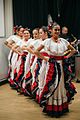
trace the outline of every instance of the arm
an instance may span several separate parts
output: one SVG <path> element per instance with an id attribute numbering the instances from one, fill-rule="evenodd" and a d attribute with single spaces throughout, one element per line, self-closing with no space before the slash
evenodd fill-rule
<path id="1" fill-rule="evenodd" d="M 4 43 L 7 47 L 12 48 L 12 46 L 16 43 L 12 40 L 8 41 L 5 41 Z"/>
<path id="2" fill-rule="evenodd" d="M 64 53 L 64 57 L 65 56 L 70 53 L 71 50 L 67 49 Z"/>
<path id="3" fill-rule="evenodd" d="M 43 45 L 39 45 L 41 46 L 35 50 L 34 53 L 36 56 L 40 58 L 45 60 L 46 61 L 50 60 L 49 59 L 49 57 L 44 57 L 46 56 L 41 55 L 40 50 L 41 50 L 45 47 Z"/>
<path id="4" fill-rule="evenodd" d="M 67 55 L 67 59 L 68 58 L 75 54 L 77 51 L 73 46 L 69 44 L 68 46 L 69 54 Z"/>
<path id="5" fill-rule="evenodd" d="M 72 34 L 71 35 L 74 39 L 73 43 L 72 41 L 71 44 L 72 45 L 76 45 L 74 44 L 78 41 L 76 37 Z"/>
<path id="6" fill-rule="evenodd" d="M 22 46 L 21 50 L 22 48 L 22 50 L 26 50 L 31 53 L 34 54 L 33 48 L 34 48 L 32 45 L 28 47 L 26 46 Z"/>
<path id="7" fill-rule="evenodd" d="M 27 46 L 24 45 L 20 48 L 23 50 L 27 50 Z"/>
<path id="8" fill-rule="evenodd" d="M 8 41 L 5 41 L 4 44 L 7 45 L 8 43 Z"/>
<path id="9" fill-rule="evenodd" d="M 12 50 L 16 53 L 20 55 L 22 55 L 23 52 L 22 51 L 20 47 L 21 46 L 15 45 L 12 47 Z"/>
<path id="10" fill-rule="evenodd" d="M 77 39 L 75 39 L 72 43 L 71 41 L 71 45 L 74 45 L 77 41 Z"/>
<path id="11" fill-rule="evenodd" d="M 35 47 L 31 46 L 29 48 L 28 46 L 28 51 L 33 54 L 34 54 L 34 50 L 32 49 Z"/>

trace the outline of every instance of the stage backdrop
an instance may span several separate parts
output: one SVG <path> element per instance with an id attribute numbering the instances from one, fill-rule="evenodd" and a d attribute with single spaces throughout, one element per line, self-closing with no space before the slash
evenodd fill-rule
<path id="1" fill-rule="evenodd" d="M 69 28 L 69 32 L 73 34 L 79 39 L 80 37 L 80 0 L 21 0 L 23 1 L 17 0 L 13 0 L 13 13 L 14 25 L 20 25 L 20 24 L 27 27 L 33 28 L 38 26 L 47 25 L 48 21 L 48 15 L 50 14 L 53 20 L 54 21 L 58 22 L 61 26 L 67 26 Z"/>

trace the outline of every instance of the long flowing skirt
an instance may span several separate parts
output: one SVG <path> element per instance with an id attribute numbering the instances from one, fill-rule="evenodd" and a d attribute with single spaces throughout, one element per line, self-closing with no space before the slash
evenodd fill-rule
<path id="1" fill-rule="evenodd" d="M 40 94 L 40 106 L 42 106 L 43 110 L 43 112 L 47 113 L 48 115 L 58 117 L 64 114 L 64 113 L 69 111 L 69 104 L 68 99 L 67 92 L 65 84 L 64 74 L 63 65 L 63 61 L 61 60 L 56 60 L 58 61 L 51 60 L 53 61 L 48 62 L 46 66 L 46 71 L 47 73 L 44 80 L 46 82 L 44 82 L 45 84 Z"/>

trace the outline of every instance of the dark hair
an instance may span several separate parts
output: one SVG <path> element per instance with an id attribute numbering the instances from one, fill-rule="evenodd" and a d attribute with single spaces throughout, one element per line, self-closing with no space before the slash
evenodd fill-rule
<path id="1" fill-rule="evenodd" d="M 52 26 L 52 30 L 55 26 L 61 26 L 56 22 L 54 22 Z"/>
<path id="2" fill-rule="evenodd" d="M 21 26 L 22 25 L 18 26 L 17 31 L 21 31 L 19 30 L 24 27 Z"/>
<path id="3" fill-rule="evenodd" d="M 24 30 L 24 31 L 28 31 L 30 33 L 30 37 L 32 37 L 32 32 L 30 28 L 26 27 Z"/>
<path id="4" fill-rule="evenodd" d="M 37 30 L 39 33 L 39 28 L 35 28 L 31 31 Z"/>
<path id="5" fill-rule="evenodd" d="M 32 39 L 33 37 L 33 31 L 36 30 L 37 30 L 39 34 L 39 28 L 37 27 L 36 29 L 35 27 L 32 31 Z"/>
<path id="6" fill-rule="evenodd" d="M 31 31 L 28 27 L 23 30 L 29 31 L 30 34 L 31 32 Z"/>
<path id="7" fill-rule="evenodd" d="M 14 35 L 16 35 L 17 30 L 18 26 L 19 25 L 14 26 L 13 29 Z"/>
<path id="8" fill-rule="evenodd" d="M 45 26 L 43 26 L 39 29 L 41 29 L 45 32 L 43 33 L 47 32 L 48 34 L 48 28 Z"/>

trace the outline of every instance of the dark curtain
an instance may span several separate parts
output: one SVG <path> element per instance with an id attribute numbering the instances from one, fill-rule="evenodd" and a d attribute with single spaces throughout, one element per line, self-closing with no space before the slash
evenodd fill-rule
<path id="1" fill-rule="evenodd" d="M 48 14 L 50 14 L 54 22 L 55 20 L 57 23 L 58 18 L 57 20 L 58 16 L 57 4 L 57 0 L 47 0 L 48 4 Z"/>
<path id="2" fill-rule="evenodd" d="M 79 12 L 80 6 L 80 0 L 20 0 L 22 1 L 18 0 L 13 0 L 13 17 L 14 25 L 23 25 L 24 27 L 28 27 L 33 29 L 33 28 L 38 26 L 41 27 L 43 25 L 47 25 L 48 21 L 47 22 L 48 18 L 47 19 L 49 13 L 50 14 L 53 20 L 54 21 L 58 22 L 61 26 L 67 26 L 69 28 L 69 32 L 71 33 L 78 38 L 80 38 L 80 10 Z"/>
<path id="3" fill-rule="evenodd" d="M 58 22 L 61 26 L 62 27 L 63 26 L 67 26 L 69 29 L 69 33 L 72 34 L 79 39 L 80 37 L 80 11 L 79 13 L 80 9 L 80 0 L 46 0 L 48 1 L 48 5 L 49 5 L 48 11 L 51 15 L 53 20 L 54 21 Z"/>
<path id="4" fill-rule="evenodd" d="M 61 16 L 60 21 L 62 26 L 67 26 L 69 28 L 70 32 L 71 33 L 79 39 L 80 37 L 80 0 L 63 0 L 62 6 L 61 9 Z"/>
<path id="5" fill-rule="evenodd" d="M 51 16 L 53 20 L 53 22 L 58 22 L 56 23 L 60 24 L 60 19 L 61 9 L 63 2 L 63 0 L 47 0 L 48 4 L 48 12 Z"/>
<path id="6" fill-rule="evenodd" d="M 40 26 L 40 28 L 43 24 L 44 25 L 46 26 L 47 24 L 48 8 L 46 0 L 13 0 L 13 13 L 14 25 L 23 25 L 21 26 L 32 28 Z"/>

